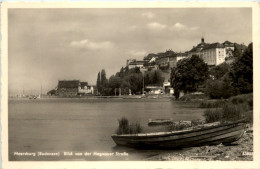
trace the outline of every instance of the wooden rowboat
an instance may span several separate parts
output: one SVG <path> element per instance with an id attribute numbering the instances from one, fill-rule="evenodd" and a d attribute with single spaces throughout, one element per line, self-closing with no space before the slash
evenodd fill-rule
<path id="1" fill-rule="evenodd" d="M 240 120 L 235 122 L 229 122 L 221 124 L 219 123 L 210 123 L 206 125 L 194 128 L 189 128 L 184 130 L 168 132 L 147 133 L 131 134 L 126 134 L 120 135 L 114 134 L 111 136 L 115 143 L 120 146 L 124 146 L 140 148 L 158 148 L 162 149 L 167 148 L 177 148 L 198 146 L 215 144 L 219 144 L 221 143 L 225 144 L 229 144 L 240 139 L 243 135 L 245 131 L 246 125 L 246 120 Z"/>

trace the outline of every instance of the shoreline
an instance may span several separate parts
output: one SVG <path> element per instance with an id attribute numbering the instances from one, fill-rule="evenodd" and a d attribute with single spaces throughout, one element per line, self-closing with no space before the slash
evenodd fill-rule
<path id="1" fill-rule="evenodd" d="M 193 147 L 180 153 L 181 152 L 174 152 L 174 150 L 170 153 L 165 153 L 144 159 L 144 160 L 151 161 L 252 161 L 253 159 L 253 131 L 252 127 L 249 129 L 247 129 L 243 136 L 237 141 L 232 143 L 231 145 L 227 145 L 227 146 L 221 144 L 208 146 Z"/>

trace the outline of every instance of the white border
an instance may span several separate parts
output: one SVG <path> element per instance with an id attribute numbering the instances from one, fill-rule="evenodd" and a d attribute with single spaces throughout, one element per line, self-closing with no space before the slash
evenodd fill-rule
<path id="1" fill-rule="evenodd" d="M 259 146 L 260 140 L 260 132 L 259 127 L 260 121 L 260 117 L 259 113 L 260 109 L 259 105 L 260 101 L 259 98 L 260 90 L 258 86 L 260 86 L 260 73 L 259 69 L 260 61 L 259 54 L 260 42 L 259 44 L 260 37 L 260 33 L 259 3 L 255 2 L 176 2 L 74 2 L 25 2 L 3 2 L 1 6 L 1 34 L 2 38 L 1 45 L 1 101 L 1 106 L 2 144 L 2 166 L 4 169 L 17 168 L 24 168 L 29 169 L 44 168 L 200 168 L 242 168 L 240 169 L 249 168 L 260 168 L 260 162 L 259 164 L 260 156 Z M 207 7 L 212 8 L 221 7 L 248 7 L 252 8 L 253 38 L 254 60 L 253 64 L 254 68 L 254 161 L 236 161 L 232 162 L 216 161 L 203 162 L 199 161 L 172 161 L 162 162 L 158 161 L 130 162 L 126 161 L 120 162 L 87 162 L 72 161 L 38 162 L 9 162 L 8 159 L 8 45 L 7 47 L 8 42 L 7 37 L 8 33 L 7 24 L 8 26 L 7 13 L 8 8 L 184 8 L 198 8 Z"/>

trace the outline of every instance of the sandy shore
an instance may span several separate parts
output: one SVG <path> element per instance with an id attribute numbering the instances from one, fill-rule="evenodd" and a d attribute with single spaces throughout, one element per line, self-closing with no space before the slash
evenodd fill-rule
<path id="1" fill-rule="evenodd" d="M 175 152 L 162 154 L 145 159 L 145 160 L 149 160 L 154 161 L 154 160 L 169 161 L 177 161 L 181 160 L 188 161 L 194 160 L 193 161 L 243 161 L 249 161 L 253 160 L 253 154 L 252 156 L 253 148 L 253 132 L 252 127 L 245 132 L 245 133 L 241 139 L 227 146 L 221 144 L 217 145 L 209 146 L 194 147 L 189 149 L 188 150 L 181 153 L 177 153 Z"/>

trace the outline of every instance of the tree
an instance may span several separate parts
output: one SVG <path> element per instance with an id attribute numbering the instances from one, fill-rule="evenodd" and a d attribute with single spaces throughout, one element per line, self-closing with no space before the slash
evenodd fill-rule
<path id="1" fill-rule="evenodd" d="M 150 80 L 149 73 L 145 73 L 144 78 L 144 82 L 146 86 L 150 84 L 149 78 Z"/>
<path id="2" fill-rule="evenodd" d="M 232 83 L 231 81 L 232 86 L 236 88 L 238 93 L 238 94 L 249 93 L 253 91 L 253 45 L 254 44 L 250 43 L 244 53 L 236 59 L 234 63 L 232 64 L 231 69 L 230 75 L 231 79 Z"/>
<path id="3" fill-rule="evenodd" d="M 106 73 L 104 69 L 102 69 L 101 72 L 101 77 L 100 81 L 102 86 L 106 86 L 105 85 L 107 82 Z"/>
<path id="4" fill-rule="evenodd" d="M 109 79 L 109 88 L 111 88 L 111 91 L 115 91 L 115 89 L 120 88 L 121 82 L 121 81 L 120 77 L 119 77 L 112 75 Z"/>
<path id="5" fill-rule="evenodd" d="M 96 86 L 99 93 L 101 90 L 101 84 L 100 73 L 99 71 L 97 78 Z"/>
<path id="6" fill-rule="evenodd" d="M 98 73 L 97 80 L 96 84 L 98 92 L 102 95 L 105 95 L 103 94 L 107 93 L 106 87 L 107 89 L 108 85 L 108 81 L 106 77 L 106 73 L 104 69 L 102 69 L 101 72 Z"/>
<path id="7" fill-rule="evenodd" d="M 235 90 L 233 86 L 231 86 L 231 78 L 230 80 L 229 76 L 227 72 L 221 79 L 211 80 L 213 79 L 208 79 L 206 83 L 206 92 L 209 97 L 213 99 L 229 98 L 229 97 L 234 95 L 235 94 Z"/>
<path id="8" fill-rule="evenodd" d="M 210 75 L 213 75 L 215 79 L 219 79 L 223 77 L 226 73 L 230 71 L 230 65 L 224 62 L 225 63 L 219 64 L 221 65 L 216 66 L 210 70 Z"/>
<path id="9" fill-rule="evenodd" d="M 182 91 L 185 93 L 190 92 L 196 91 L 199 85 L 203 83 L 208 77 L 209 76 L 208 67 L 207 65 L 202 59 L 195 55 L 194 55 L 190 58 L 183 59 L 179 61 L 178 60 L 177 66 L 171 70 L 171 76 L 170 78 L 172 87 L 174 88 L 175 93 L 175 97 L 178 98 L 179 96 L 179 92 Z"/>
<path id="10" fill-rule="evenodd" d="M 138 93 L 142 91 L 142 82 L 143 78 L 141 73 L 133 73 L 129 75 L 126 78 L 126 79 L 128 82 L 130 86 L 131 91 L 134 93 Z"/>
<path id="11" fill-rule="evenodd" d="M 145 86 L 146 85 L 159 85 L 161 86 L 163 84 L 164 78 L 162 75 L 161 71 L 157 70 L 155 71 L 149 71 L 145 72 L 144 79 Z"/>
<path id="12" fill-rule="evenodd" d="M 157 84 L 159 80 L 157 75 L 157 71 L 155 71 L 153 75 L 153 84 Z"/>

